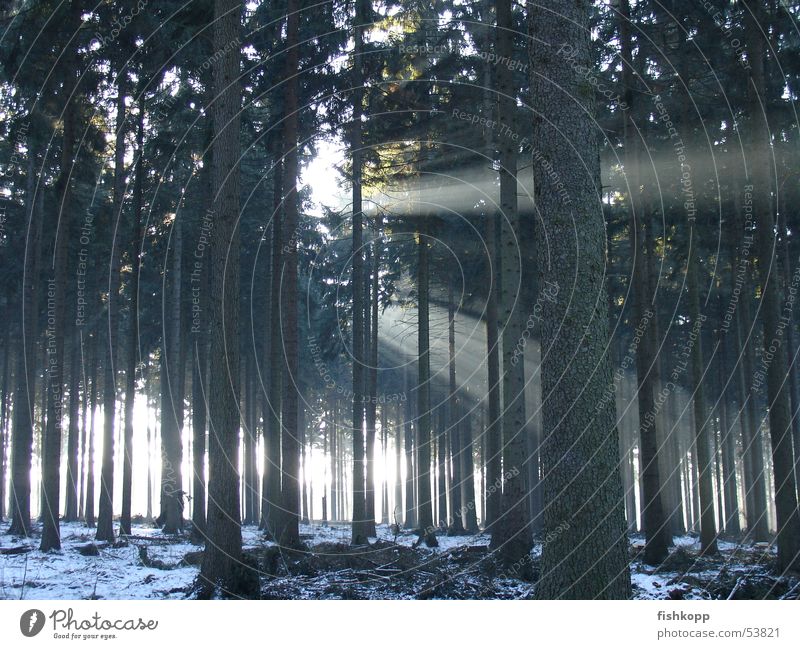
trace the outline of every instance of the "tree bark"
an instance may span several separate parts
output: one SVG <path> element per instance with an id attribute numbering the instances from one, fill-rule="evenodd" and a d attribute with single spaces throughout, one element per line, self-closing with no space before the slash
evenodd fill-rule
<path id="1" fill-rule="evenodd" d="M 523 315 L 521 306 L 522 280 L 521 228 L 517 196 L 518 133 L 515 116 L 516 108 L 516 90 L 509 65 L 497 65 L 496 70 L 496 86 L 498 93 L 498 111 L 500 166 L 501 238 L 500 271 L 501 303 L 502 383 L 503 409 L 502 413 L 503 473 L 502 516 L 499 525 L 493 526 L 490 547 L 497 550 L 500 560 L 505 566 L 520 567 L 532 548 L 532 543 L 526 491 L 527 423 L 525 413 L 525 394 L 524 351 L 527 340 L 523 335 Z M 512 36 L 515 27 L 511 0 L 496 0 L 497 24 L 496 50 L 499 56 L 511 61 L 514 56 Z"/>
<path id="2" fill-rule="evenodd" d="M 123 70 L 118 75 L 117 85 L 116 114 L 115 164 L 112 206 L 112 237 L 110 249 L 110 267 L 108 289 L 108 338 L 107 363 L 104 386 L 104 441 L 101 474 L 101 489 L 96 540 L 114 541 L 113 515 L 114 465 L 116 403 L 117 349 L 119 318 L 118 312 L 122 247 L 119 243 L 125 188 L 125 166 L 126 107 L 125 102 L 127 84 L 126 79 L 127 71 Z"/>
<path id="3" fill-rule="evenodd" d="M 284 207 L 282 275 L 284 280 L 281 292 L 281 314 L 284 356 L 285 360 L 283 384 L 281 443 L 282 447 L 282 476 L 283 514 L 277 542 L 286 548 L 299 546 L 300 495 L 299 436 L 299 364 L 297 303 L 299 198 L 296 186 L 299 174 L 298 157 L 299 29 L 298 0 L 289 0 L 287 7 L 287 41 L 284 105 L 285 111 L 283 144 L 284 148 L 283 177 Z"/>
<path id="4" fill-rule="evenodd" d="M 765 52 L 762 30 L 767 18 L 764 7 L 748 1 L 745 13 L 745 27 L 748 61 L 753 61 L 749 71 L 749 98 L 748 112 L 750 136 L 749 161 L 753 215 L 756 222 L 759 271 L 761 289 L 764 354 L 758 372 L 763 374 L 763 366 L 767 364 L 766 375 L 770 435 L 772 451 L 777 528 L 778 566 L 781 571 L 800 570 L 800 518 L 792 457 L 792 433 L 790 400 L 786 378 L 786 356 L 782 348 L 785 342 L 786 309 L 782 307 L 779 292 L 779 275 L 775 261 L 775 215 L 771 200 L 773 182 L 770 177 L 771 161 L 770 157 L 771 135 L 765 107 L 768 100 L 764 76 Z M 792 326 L 790 316 L 788 326 Z"/>
<path id="5" fill-rule="evenodd" d="M 78 78 L 76 72 L 77 52 L 71 44 L 65 53 L 63 70 L 66 76 L 64 87 L 65 106 L 63 116 L 64 126 L 59 174 L 54 187 L 54 194 L 59 202 L 54 214 L 53 229 L 56 233 L 47 292 L 47 325 L 46 336 L 47 380 L 43 388 L 47 395 L 47 414 L 42 450 L 42 513 L 43 527 L 40 549 L 44 552 L 61 549 L 59 521 L 61 444 L 62 438 L 62 405 L 65 367 L 66 305 L 68 258 L 73 193 L 69 183 L 74 163 L 76 123 L 77 116 L 75 92 Z M 80 21 L 80 3 L 73 0 L 70 5 L 67 18 L 69 31 L 78 29 Z"/>
<path id="6" fill-rule="evenodd" d="M 143 91 L 139 96 L 136 141 L 136 156 L 134 186 L 133 222 L 131 229 L 131 245 L 129 251 L 131 267 L 129 295 L 129 315 L 130 321 L 126 349 L 126 371 L 124 421 L 122 503 L 120 522 L 120 534 L 131 534 L 132 487 L 133 467 L 132 463 L 133 451 L 133 417 L 136 392 L 136 374 L 139 362 L 139 288 L 141 261 L 140 257 L 142 244 L 141 224 L 144 175 L 144 129 L 145 95 Z"/>
<path id="7" fill-rule="evenodd" d="M 205 584 L 224 595 L 254 595 L 246 566 L 243 562 L 237 466 L 230 459 L 238 457 L 239 439 L 239 290 L 239 242 L 240 120 L 242 93 L 240 82 L 240 49 L 229 45 L 240 42 L 242 4 L 238 0 L 215 0 L 214 47 L 217 53 L 213 65 L 215 96 L 213 116 L 215 134 L 212 179 L 214 225 L 211 236 L 211 290 L 209 296 L 210 366 L 209 453 L 207 536 L 200 577 Z"/>
<path id="8" fill-rule="evenodd" d="M 618 467 L 618 438 L 614 400 L 603 400 L 603 394 L 613 387 L 610 360 L 607 354 L 609 339 L 607 305 L 603 280 L 606 268 L 604 227 L 600 199 L 600 169 L 597 136 L 590 118 L 594 111 L 594 87 L 576 70 L 590 67 L 590 0 L 553 0 L 544 11 L 529 1 L 532 83 L 534 122 L 533 142 L 569 191 L 567 203 L 552 187 L 540 164 L 534 167 L 534 201 L 545 222 L 536 231 L 540 287 L 560 284 L 567 276 L 573 284 L 564 287 L 556 300 L 543 302 L 542 317 L 543 470 L 544 532 L 552 539 L 543 545 L 541 573 L 536 595 L 540 599 L 626 599 L 631 593 L 622 487 Z M 576 65 L 566 65 L 558 49 L 568 47 Z M 560 295 L 581 297 L 571 301 Z M 572 145 L 580 142 L 580 154 Z"/>
<path id="9" fill-rule="evenodd" d="M 463 429 L 466 424 L 461 418 L 456 381 L 455 326 L 455 308 L 453 282 L 451 277 L 448 286 L 448 367 L 449 389 L 447 408 L 448 417 L 447 432 L 450 441 L 449 445 L 452 458 L 452 479 L 449 485 L 449 490 L 451 502 L 452 520 L 448 533 L 455 535 L 464 533 L 464 518 L 465 510 L 462 503 L 462 493 L 464 485 L 464 479 L 462 470 L 465 450 L 463 444 L 464 436 Z"/>
<path id="10" fill-rule="evenodd" d="M 364 337 L 364 281 L 362 179 L 362 168 L 363 162 L 361 120 L 364 99 L 363 44 L 364 26 L 368 17 L 369 5 L 367 0 L 355 0 L 354 39 L 352 78 L 353 98 L 353 110 L 351 130 L 352 182 L 352 255 L 353 327 L 352 354 L 353 358 L 352 441 L 353 445 L 353 482 L 352 545 L 367 544 L 370 531 L 366 500 L 365 452 L 364 427 L 364 407 L 366 390 L 364 372 L 365 365 L 363 341 Z"/>
<path id="11" fill-rule="evenodd" d="M 37 206 L 35 169 L 37 153 L 37 147 L 32 137 L 28 140 L 28 170 L 26 186 L 26 201 L 27 223 L 25 235 L 25 257 L 23 261 L 22 290 L 22 307 L 20 317 L 20 331 L 21 345 L 16 360 L 11 439 L 11 468 L 10 501 L 11 525 L 8 532 L 13 535 L 28 536 L 31 531 L 31 515 L 30 511 L 32 451 L 34 435 L 34 407 L 36 392 L 36 340 L 38 335 L 39 273 L 41 240 L 43 220 Z"/>
<path id="12" fill-rule="evenodd" d="M 69 414 L 67 449 L 67 469 L 64 520 L 72 522 L 78 520 L 78 486 L 79 420 L 80 405 L 79 388 L 81 367 L 80 362 L 80 330 L 76 327 L 73 332 L 70 355 Z"/>

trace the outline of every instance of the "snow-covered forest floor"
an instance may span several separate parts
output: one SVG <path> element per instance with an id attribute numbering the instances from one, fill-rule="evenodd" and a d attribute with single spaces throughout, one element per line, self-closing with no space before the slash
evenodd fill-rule
<path id="1" fill-rule="evenodd" d="M 396 538 L 388 525 L 377 526 L 378 539 L 367 548 L 350 548 L 350 527 L 346 524 L 303 524 L 300 532 L 307 551 L 287 552 L 264 540 L 257 527 L 243 527 L 244 551 L 260 568 L 262 598 L 297 599 L 392 599 L 399 598 L 510 599 L 533 598 L 541 546 L 538 542 L 532 553 L 532 582 L 508 576 L 498 569 L 488 548 L 488 535 L 439 536 L 439 548 L 413 547 L 417 536 L 403 531 Z M 62 523 L 62 551 L 49 553 L 38 551 L 38 538 L 19 539 L 0 532 L 0 599 L 177 599 L 189 597 L 198 572 L 201 547 L 185 537 L 168 537 L 152 526 L 135 524 L 132 536 L 111 546 L 94 543 L 94 529 L 81 524 Z M 800 576 L 779 576 L 774 570 L 775 554 L 766 544 L 744 545 L 721 540 L 719 557 L 698 557 L 699 544 L 694 536 L 675 538 L 676 547 L 662 567 L 645 566 L 638 558 L 643 546 L 642 538 L 634 537 L 631 544 L 634 597 L 640 599 L 800 599 Z"/>

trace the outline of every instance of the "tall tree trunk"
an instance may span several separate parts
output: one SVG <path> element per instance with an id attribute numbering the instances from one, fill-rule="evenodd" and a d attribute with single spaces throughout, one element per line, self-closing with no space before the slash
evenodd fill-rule
<path id="1" fill-rule="evenodd" d="M 736 468 L 736 445 L 735 430 L 730 421 L 729 413 L 732 401 L 732 394 L 731 383 L 736 381 L 735 372 L 731 370 L 728 337 L 728 332 L 719 331 L 720 349 L 720 360 L 718 364 L 718 379 L 721 386 L 721 410 L 722 482 L 725 514 L 724 529 L 730 535 L 738 536 L 741 532 L 739 519 L 740 515 L 738 500 L 738 482 Z M 723 322 L 724 314 L 720 298 L 720 322 Z M 739 418 L 743 417 L 743 413 L 739 412 Z"/>
<path id="2" fill-rule="evenodd" d="M 473 435 L 472 424 L 469 418 L 461 417 L 461 423 L 462 451 L 461 456 L 462 498 L 463 510 L 465 514 L 464 519 L 465 531 L 470 534 L 475 534 L 478 530 L 478 524 L 476 503 L 473 450 Z M 485 493 L 481 487 L 480 494 Z"/>
<path id="3" fill-rule="evenodd" d="M 309 475 L 310 471 L 308 461 L 308 450 L 311 440 L 306 438 L 306 432 L 305 410 L 303 406 L 304 399 L 301 399 L 298 406 L 298 428 L 300 444 L 300 454 L 301 464 L 300 475 L 302 479 L 302 522 L 308 524 L 310 521 L 309 496 L 308 491 Z"/>
<path id="4" fill-rule="evenodd" d="M 182 437 L 184 418 L 184 401 L 183 388 L 185 368 L 184 363 L 181 309 L 183 276 L 182 272 L 183 258 L 183 236 L 184 222 L 176 220 L 173 225 L 172 267 L 163 284 L 165 293 L 171 291 L 169 316 L 167 310 L 167 300 L 162 301 L 164 318 L 162 353 L 162 378 L 161 382 L 162 404 L 161 431 L 162 464 L 161 479 L 161 510 L 158 521 L 166 534 L 176 534 L 183 528 L 183 490 L 182 467 L 183 456 Z M 167 288 L 167 280 L 171 279 L 170 289 Z"/>
<path id="5" fill-rule="evenodd" d="M 800 380 L 798 380 L 798 363 L 795 359 L 798 349 L 794 314 L 787 314 L 789 323 L 786 329 L 787 336 L 786 347 L 786 359 L 790 382 L 791 412 L 791 420 L 794 455 L 794 473 L 796 486 L 800 497 Z M 781 257 L 785 296 L 787 291 L 796 290 L 796 285 L 792 287 L 793 277 L 789 241 L 789 229 L 787 224 L 786 209 L 778 209 L 779 221 L 779 230 L 782 241 L 780 253 Z M 779 198 L 776 194 L 776 203 Z M 797 268 L 795 274 L 799 273 Z"/>
<path id="6" fill-rule="evenodd" d="M 207 428 L 210 396 L 208 392 L 209 384 L 209 323 L 208 310 L 211 279 L 209 272 L 209 261 L 204 254 L 202 259 L 195 261 L 195 265 L 190 277 L 193 302 L 196 294 L 199 304 L 200 316 L 190 329 L 189 343 L 191 355 L 192 412 L 192 465 L 193 469 L 192 490 L 193 494 L 192 507 L 192 534 L 196 541 L 204 539 L 206 534 L 206 490 L 207 486 L 206 473 Z M 213 179 L 213 149 L 210 143 L 205 152 L 200 178 L 207 195 L 207 204 L 213 204 L 214 198 L 212 191 Z M 198 241 L 201 237 L 208 238 L 213 231 L 213 211 L 206 211 L 200 223 Z M 207 127 L 209 144 L 213 138 L 213 125 L 210 119 Z"/>
<path id="7" fill-rule="evenodd" d="M 299 545 L 300 496 L 299 473 L 299 380 L 298 317 L 297 312 L 299 196 L 296 188 L 299 172 L 298 154 L 299 68 L 299 0 L 289 0 L 287 7 L 286 67 L 284 78 L 288 80 L 284 96 L 285 119 L 284 124 L 284 161 L 283 165 L 284 215 L 283 234 L 284 238 L 282 276 L 285 280 L 281 293 L 281 315 L 285 364 L 283 384 L 281 443 L 282 449 L 282 489 L 284 513 L 278 539 L 283 547 L 294 547 Z"/>
<path id="8" fill-rule="evenodd" d="M 402 476 L 403 454 L 402 446 L 403 444 L 403 426 L 401 425 L 402 415 L 398 405 L 394 410 L 394 426 L 395 476 L 393 506 L 392 513 L 390 517 L 390 523 L 395 525 L 400 526 L 404 512 L 403 505 L 403 483 Z"/>
<path id="9" fill-rule="evenodd" d="M 534 167 L 535 207 L 545 220 L 536 230 L 540 287 L 570 279 L 571 285 L 564 287 L 563 295 L 581 295 L 581 300 L 558 299 L 542 303 L 542 369 L 543 427 L 542 460 L 545 532 L 553 539 L 544 545 L 537 598 L 626 599 L 631 593 L 622 487 L 619 471 L 615 404 L 601 396 L 613 386 L 608 348 L 609 338 L 607 308 L 603 279 L 606 268 L 604 224 L 599 200 L 600 174 L 597 135 L 590 118 L 594 111 L 594 88 L 577 70 L 590 68 L 590 0 L 553 0 L 544 11 L 529 1 L 532 83 L 534 119 L 533 141 L 569 192 L 567 205 L 560 194 L 552 190 L 548 176 L 539 165 Z M 568 47 L 576 65 L 566 65 L 556 49 Z M 580 154 L 570 147 L 570 143 L 581 143 Z"/>
<path id="10" fill-rule="evenodd" d="M 381 523 L 385 525 L 390 523 L 389 508 L 388 468 L 388 420 L 387 405 L 385 401 L 381 407 L 381 439 L 383 471 L 382 486 L 382 494 Z"/>
<path id="11" fill-rule="evenodd" d="M 744 290 L 744 297 L 740 303 L 737 326 L 739 354 L 742 361 L 739 365 L 740 400 L 744 409 L 742 421 L 743 427 L 743 449 L 745 473 L 745 485 L 747 498 L 747 523 L 748 535 L 755 541 L 766 541 L 770 538 L 768 526 L 766 481 L 763 462 L 763 438 L 757 412 L 758 404 L 753 384 L 753 347 L 755 343 L 754 324 L 752 320 L 749 301 L 750 295 Z M 745 331 L 748 335 L 747 340 L 742 340 L 742 335 Z"/>
<path id="12" fill-rule="evenodd" d="M 243 459 L 244 471 L 244 524 L 250 525 L 258 523 L 257 503 L 259 494 L 257 485 L 256 464 L 257 431 L 255 399 L 256 395 L 253 365 L 253 354 L 248 354 L 245 365 L 244 377 L 245 381 L 244 386 L 246 420 L 247 424 L 244 430 L 244 455 Z"/>
<path id="13" fill-rule="evenodd" d="M 449 485 L 452 515 L 452 522 L 448 534 L 458 535 L 464 533 L 464 509 L 462 503 L 462 497 L 463 481 L 462 470 L 464 450 L 463 443 L 465 422 L 461 419 L 458 398 L 456 378 L 455 335 L 455 310 L 453 280 L 451 276 L 448 285 L 448 367 L 449 389 L 447 408 L 448 418 L 447 427 L 450 443 L 450 448 L 453 460 L 452 465 L 452 479 Z"/>
<path id="14" fill-rule="evenodd" d="M 498 112 L 500 164 L 501 244 L 501 266 L 500 271 L 503 372 L 502 377 L 503 410 L 502 415 L 503 447 L 503 488 L 501 521 L 492 528 L 491 547 L 497 549 L 501 562 L 506 566 L 524 567 L 519 563 L 530 553 L 532 542 L 526 494 L 527 423 L 525 412 L 525 396 L 524 351 L 526 340 L 523 335 L 521 252 L 519 246 L 521 231 L 517 195 L 518 134 L 516 124 L 516 89 L 509 66 L 499 65 L 496 69 L 496 87 L 499 95 Z M 500 57 L 514 58 L 512 35 L 515 29 L 511 0 L 496 0 L 497 24 L 496 49 Z"/>
<path id="15" fill-rule="evenodd" d="M 353 109 L 351 132 L 351 150 L 353 175 L 352 188 L 352 244 L 353 338 L 352 344 L 353 366 L 352 435 L 353 451 L 353 484 L 352 545 L 367 544 L 370 531 L 366 500 L 364 420 L 365 386 L 363 349 L 364 329 L 364 277 L 363 242 L 362 168 L 363 162 L 361 121 L 364 99 L 363 45 L 364 27 L 368 19 L 370 8 L 368 0 L 356 0 L 353 30 L 354 34 L 353 65 L 352 71 Z"/>
<path id="16" fill-rule="evenodd" d="M 122 503 L 120 522 L 120 534 L 131 534 L 132 485 L 133 467 L 132 463 L 133 451 L 133 417 L 136 392 L 136 374 L 138 366 L 139 330 L 139 280 L 141 261 L 140 257 L 142 244 L 141 222 L 144 173 L 144 128 L 145 94 L 141 93 L 139 97 L 136 140 L 136 156 L 134 186 L 133 222 L 131 229 L 131 245 L 129 252 L 131 267 L 129 293 L 129 326 L 126 350 L 126 372 L 124 418 Z"/>
<path id="17" fill-rule="evenodd" d="M 100 371 L 96 365 L 97 357 L 97 339 L 90 344 L 89 363 L 91 370 L 89 401 L 88 451 L 86 477 L 85 502 L 84 508 L 86 525 L 92 528 L 95 524 L 95 431 L 95 416 L 97 405 L 98 389 L 97 384 Z"/>
<path id="18" fill-rule="evenodd" d="M 404 437 L 405 467 L 406 472 L 405 483 L 405 497 L 404 528 L 409 529 L 415 529 L 417 525 L 415 501 L 415 485 L 414 444 L 412 424 L 413 418 L 413 411 L 410 398 L 410 383 L 406 369 L 404 373 L 404 389 L 407 396 L 404 407 L 402 424 Z"/>
<path id="19" fill-rule="evenodd" d="M 125 167 L 126 107 L 125 103 L 127 70 L 119 73 L 117 84 L 116 113 L 115 163 L 112 211 L 110 266 L 107 309 L 108 336 L 107 363 L 104 386 L 104 438 L 98 523 L 96 539 L 110 541 L 114 541 L 113 517 L 114 465 L 116 402 L 117 349 L 119 316 L 118 312 L 122 248 L 119 244 L 125 188 Z"/>
<path id="20" fill-rule="evenodd" d="M 759 373 L 767 364 L 766 373 L 768 407 L 775 490 L 775 504 L 777 525 L 778 566 L 781 571 L 800 569 L 800 518 L 792 457 L 791 420 L 790 398 L 786 381 L 786 357 L 782 347 L 785 341 L 786 316 L 782 311 L 779 292 L 779 277 L 775 260 L 775 221 L 771 198 L 773 184 L 770 173 L 772 163 L 770 158 L 771 136 L 765 107 L 768 101 L 764 72 L 766 58 L 762 26 L 769 20 L 763 7 L 749 0 L 744 15 L 748 61 L 753 61 L 749 71 L 749 101 L 748 110 L 750 141 L 748 165 L 751 183 L 748 189 L 752 192 L 752 209 L 756 224 L 760 282 L 761 288 L 764 356 L 760 364 Z"/>
<path id="21" fill-rule="evenodd" d="M 378 329 L 377 325 L 378 313 L 378 282 L 379 260 L 377 238 L 373 232 L 371 246 L 365 250 L 367 271 L 364 282 L 365 296 L 365 358 L 368 364 L 366 370 L 366 402 L 365 411 L 366 433 L 366 502 L 368 535 L 376 537 L 375 522 L 375 485 L 377 397 L 377 357 Z M 375 231 L 379 229 L 380 218 L 376 216 Z"/>
<path id="22" fill-rule="evenodd" d="M 38 149 L 33 139 L 29 137 L 26 191 L 27 226 L 25 233 L 25 257 L 23 261 L 22 290 L 22 307 L 20 315 L 20 352 L 16 355 L 15 382 L 12 419 L 10 503 L 11 523 L 9 534 L 28 536 L 31 530 L 31 473 L 34 432 L 34 414 L 36 390 L 36 340 L 38 335 L 39 287 L 39 266 L 43 218 L 37 207 L 40 200 L 36 195 L 36 181 L 35 168 Z"/>
<path id="23" fill-rule="evenodd" d="M 417 394 L 417 426 L 416 445 L 418 449 L 418 514 L 417 526 L 419 534 L 429 547 L 438 546 L 433 520 L 433 506 L 431 488 L 431 453 L 432 437 L 430 391 L 429 295 L 429 239 L 427 228 L 429 216 L 422 214 L 419 218 L 418 241 L 417 245 L 418 257 L 417 282 L 418 300 L 418 371 Z"/>
<path id="24" fill-rule="evenodd" d="M 214 226 L 212 230 L 209 307 L 210 354 L 209 419 L 209 453 L 207 537 L 200 577 L 210 588 L 219 588 L 224 595 L 254 595 L 243 560 L 237 466 L 229 459 L 238 457 L 239 435 L 239 289 L 239 240 L 240 120 L 242 92 L 239 80 L 241 51 L 229 44 L 240 42 L 242 4 L 237 0 L 215 0 L 214 49 L 219 55 L 214 58 L 213 71 L 215 95 L 213 118 L 215 132 L 212 179 Z"/>
<path id="25" fill-rule="evenodd" d="M 687 346 L 694 340 L 691 349 L 691 374 L 693 401 L 693 418 L 696 455 L 692 460 L 697 469 L 701 550 L 702 554 L 715 554 L 717 550 L 717 535 L 714 512 L 713 467 L 710 448 L 709 432 L 711 428 L 705 400 L 704 367 L 702 337 L 702 324 L 705 319 L 700 316 L 698 268 L 700 261 L 699 249 L 700 239 L 696 229 L 695 216 L 691 215 L 689 219 L 687 274 L 688 297 L 691 326 L 691 332 Z"/>
<path id="26" fill-rule="evenodd" d="M 444 410 L 442 405 L 438 405 L 435 410 L 436 425 L 435 444 L 432 448 L 436 453 L 433 463 L 436 470 L 434 481 L 436 491 L 434 499 L 436 503 L 436 524 L 439 529 L 446 531 L 448 523 L 446 474 L 446 459 L 447 455 Z M 434 400 L 440 404 L 441 402 L 437 394 Z"/>
<path id="27" fill-rule="evenodd" d="M 623 70 L 622 74 L 626 108 L 623 112 L 623 133 L 625 152 L 625 170 L 628 192 L 633 264 L 632 281 L 636 335 L 641 337 L 636 354 L 637 387 L 640 447 L 640 459 L 643 500 L 642 514 L 644 530 L 646 538 L 644 556 L 646 562 L 652 565 L 660 564 L 667 556 L 669 543 L 666 521 L 662 504 L 657 421 L 655 417 L 654 391 L 657 368 L 655 353 L 657 343 L 654 330 L 657 311 L 649 286 L 646 257 L 655 249 L 648 242 L 653 236 L 644 212 L 649 206 L 640 198 L 639 163 L 636 126 L 633 120 L 632 105 L 638 97 L 634 92 L 637 87 L 633 63 L 629 0 L 619 0 L 619 23 L 620 45 Z"/>
<path id="28" fill-rule="evenodd" d="M 283 343 L 281 333 L 281 311 L 280 307 L 282 256 L 282 224 L 281 211 L 283 207 L 282 193 L 283 181 L 282 147 L 281 139 L 277 138 L 275 144 L 273 175 L 273 215 L 271 221 L 270 294 L 268 320 L 269 339 L 265 346 L 269 351 L 268 398 L 264 400 L 264 438 L 265 474 L 262 492 L 262 525 L 267 539 L 277 540 L 279 531 L 282 525 L 281 444 L 281 401 L 283 374 Z"/>
<path id="29" fill-rule="evenodd" d="M 59 175 L 55 183 L 54 194 L 58 203 L 52 228 L 56 233 L 52 257 L 53 261 L 48 281 L 46 346 L 47 350 L 47 381 L 43 389 L 47 394 L 47 413 L 42 452 L 43 505 L 42 512 L 43 527 L 40 549 L 44 552 L 61 548 L 59 521 L 61 443 L 63 422 L 62 411 L 63 390 L 66 362 L 64 350 L 67 322 L 66 307 L 67 278 L 70 226 L 72 219 L 72 193 L 70 181 L 74 163 L 77 110 L 76 99 L 73 94 L 77 88 L 77 78 L 76 71 L 77 53 L 71 44 L 64 55 L 63 68 L 66 75 L 64 86 L 65 106 L 63 116 L 64 125 Z M 67 19 L 69 32 L 79 29 L 81 4 L 74 0 L 70 4 Z"/>
<path id="30" fill-rule="evenodd" d="M 64 520 L 72 522 L 78 520 L 78 482 L 79 472 L 78 468 L 79 438 L 79 419 L 80 405 L 79 388 L 81 367 L 80 362 L 80 330 L 76 327 L 73 333 L 70 356 L 69 415 L 67 450 L 67 465 L 65 508 Z"/>
<path id="31" fill-rule="evenodd" d="M 331 409 L 330 453 L 331 480 L 330 493 L 330 512 L 331 520 L 335 521 L 339 520 L 339 511 L 338 452 L 338 408 L 339 410 L 338 400 L 334 399 Z"/>
<path id="32" fill-rule="evenodd" d="M 2 391 L 2 401 L 0 413 L 0 522 L 5 521 L 6 481 L 6 457 L 8 422 L 8 405 L 11 397 L 10 378 L 10 372 L 12 349 L 10 342 L 10 336 L 11 324 L 7 321 L 4 329 L 3 344 L 4 351 L 3 356 Z"/>
<path id="33" fill-rule="evenodd" d="M 152 429 L 148 420 L 147 431 L 147 473 L 146 518 L 148 522 L 153 522 L 153 483 L 152 468 L 153 446 L 153 436 Z M 155 405 L 155 399 L 152 394 L 152 385 L 156 382 L 149 377 L 146 381 L 146 399 L 148 408 L 150 408 L 151 404 Z"/>

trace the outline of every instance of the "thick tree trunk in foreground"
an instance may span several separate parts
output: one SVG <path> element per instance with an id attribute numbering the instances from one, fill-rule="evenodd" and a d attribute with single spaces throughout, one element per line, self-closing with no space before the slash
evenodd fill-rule
<path id="1" fill-rule="evenodd" d="M 753 62 L 750 69 L 749 88 L 750 93 L 748 112 L 751 146 L 748 152 L 748 165 L 750 172 L 753 214 L 756 220 L 759 275 L 762 293 L 763 340 L 764 354 L 758 373 L 767 364 L 766 376 L 770 434 L 772 449 L 777 527 L 778 566 L 781 571 L 800 570 L 800 520 L 792 455 L 792 431 L 790 397 L 787 383 L 786 358 L 783 348 L 786 342 L 786 308 L 782 306 L 779 291 L 779 277 L 775 253 L 775 221 L 771 198 L 772 181 L 770 174 L 772 163 L 770 152 L 771 136 L 764 107 L 767 101 L 764 73 L 765 51 L 762 29 L 766 21 L 765 11 L 750 5 L 745 12 L 748 60 Z"/>
<path id="2" fill-rule="evenodd" d="M 239 437 L 239 290 L 239 192 L 240 118 L 242 91 L 239 80 L 240 68 L 240 50 L 229 45 L 240 40 L 241 6 L 239 0 L 215 0 L 214 50 L 222 54 L 214 59 L 214 85 L 216 92 L 213 114 L 215 132 L 212 180 L 214 223 L 211 236 L 211 290 L 209 296 L 209 324 L 211 345 L 209 435 L 209 457 L 207 538 L 200 576 L 201 582 L 227 596 L 257 595 L 258 581 L 243 562 L 238 471 L 231 459 L 238 457 Z"/>
<path id="3" fill-rule="evenodd" d="M 542 348 L 547 351 L 542 360 L 543 428 L 542 456 L 545 534 L 550 534 L 550 542 L 544 544 L 537 598 L 629 599 L 631 590 L 622 486 L 619 471 L 615 403 L 602 397 L 613 388 L 610 361 L 606 351 L 609 343 L 607 304 L 603 280 L 606 269 L 604 225 L 600 200 L 600 173 L 596 126 L 590 120 L 594 107 L 594 87 L 576 70 L 590 67 L 590 0 L 553 0 L 545 11 L 529 1 L 530 32 L 533 39 L 531 58 L 535 142 L 568 193 L 560 193 L 539 164 L 534 167 L 537 209 L 545 221 L 536 230 L 540 287 L 569 281 L 555 301 L 543 301 Z M 576 65 L 564 64 L 565 47 Z M 580 154 L 572 146 L 580 142 Z"/>
<path id="4" fill-rule="evenodd" d="M 299 212 L 299 198 L 296 187 L 299 173 L 298 153 L 299 33 L 298 0 L 289 0 L 287 7 L 287 45 L 285 78 L 287 83 L 284 99 L 285 112 L 284 131 L 283 189 L 284 193 L 283 254 L 282 276 L 284 280 L 281 292 L 281 315 L 285 364 L 283 380 L 282 421 L 282 475 L 283 514 L 277 542 L 285 547 L 295 547 L 299 545 L 300 495 L 300 474 L 299 395 L 298 318 L 297 311 L 298 255 L 297 251 Z"/>

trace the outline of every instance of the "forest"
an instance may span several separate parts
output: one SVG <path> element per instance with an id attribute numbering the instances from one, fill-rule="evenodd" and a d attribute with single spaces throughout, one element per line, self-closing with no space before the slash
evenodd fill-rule
<path id="1" fill-rule="evenodd" d="M 800 118 L 800 2 L 789 0 L 247 0 L 8 0 L 0 3 L 0 599 L 800 599 Z"/>

